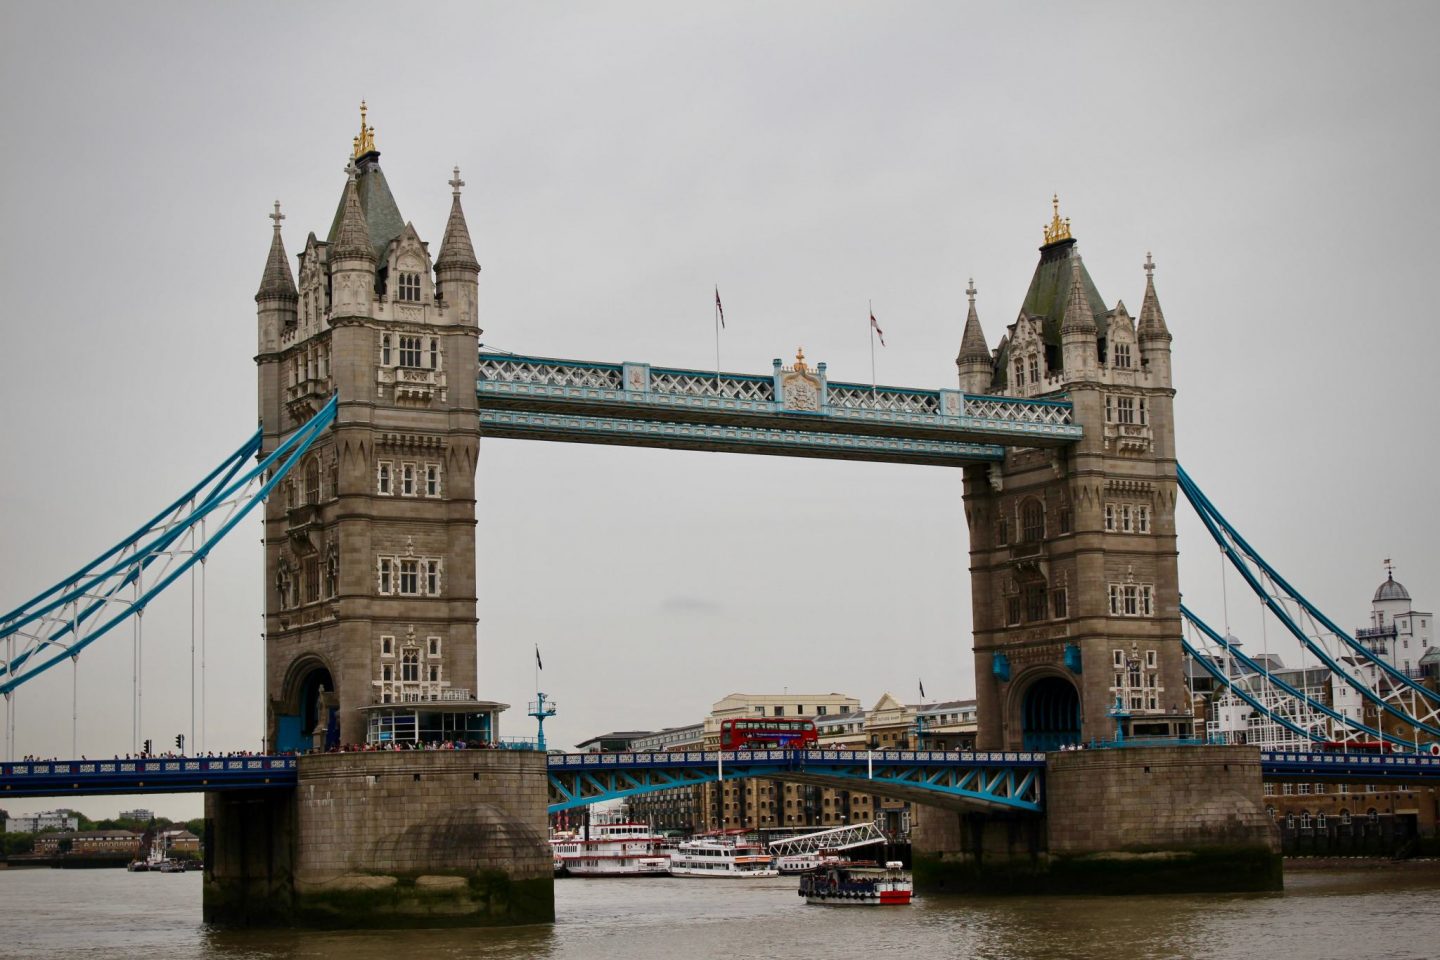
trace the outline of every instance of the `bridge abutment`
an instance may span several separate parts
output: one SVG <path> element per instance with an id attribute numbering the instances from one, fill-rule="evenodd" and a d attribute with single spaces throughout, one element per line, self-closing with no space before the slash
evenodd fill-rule
<path id="1" fill-rule="evenodd" d="M 546 837 L 546 757 L 530 751 L 439 750 L 325 754 L 300 758 L 296 791 L 262 797 L 236 792 L 206 794 L 207 858 L 204 897 L 205 921 L 227 926 L 404 927 L 481 926 L 549 922 L 554 918 L 552 856 Z"/>
<path id="2" fill-rule="evenodd" d="M 1259 751 L 1251 747 L 1166 746 L 1051 753 L 1046 764 L 1046 814 L 1042 817 L 1003 813 L 958 813 L 922 807 L 912 834 L 917 884 L 933 890 L 997 893 L 1083 893 L 1224 892 L 1280 889 L 1282 880 L 1279 836 L 1264 810 Z"/>

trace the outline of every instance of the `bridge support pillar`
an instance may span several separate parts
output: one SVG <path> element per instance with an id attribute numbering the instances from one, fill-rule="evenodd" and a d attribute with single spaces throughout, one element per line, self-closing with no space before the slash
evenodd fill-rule
<path id="1" fill-rule="evenodd" d="M 544 754 L 479 749 L 328 754 L 302 757 L 297 766 L 298 786 L 293 793 L 250 802 L 240 793 L 207 794 L 207 865 L 203 912 L 207 922 L 233 926 L 402 927 L 479 926 L 548 922 L 554 920 L 552 855 L 546 837 L 547 780 Z"/>
<path id="2" fill-rule="evenodd" d="M 1225 892 L 1280 889 L 1282 878 L 1278 832 L 1264 810 L 1258 750 L 1244 747 L 1170 746 L 1052 753 L 1046 763 L 1046 813 L 1043 818 L 1004 813 L 961 813 L 921 807 L 912 835 L 917 885 L 931 890 L 1025 893 Z"/>

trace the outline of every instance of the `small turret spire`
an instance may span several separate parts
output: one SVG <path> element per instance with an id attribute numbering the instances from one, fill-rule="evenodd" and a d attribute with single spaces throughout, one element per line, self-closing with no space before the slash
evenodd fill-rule
<path id="1" fill-rule="evenodd" d="M 969 305 L 959 353 L 956 359 L 961 389 L 969 393 L 983 393 L 989 388 L 993 375 L 993 363 L 978 316 L 976 305 L 977 290 L 971 277 L 966 290 Z"/>
<path id="2" fill-rule="evenodd" d="M 343 211 L 331 254 L 332 261 L 343 259 L 365 259 L 373 262 L 377 258 L 371 244 L 368 226 L 360 203 L 357 184 L 358 169 L 352 157 L 346 168 L 347 182 L 342 203 Z"/>
<path id="3" fill-rule="evenodd" d="M 1138 321 L 1138 336 L 1141 341 L 1158 339 L 1167 341 L 1171 339 L 1158 299 L 1154 285 L 1153 274 L 1155 267 L 1151 254 L 1147 252 L 1144 269 L 1147 276 L 1145 293 Z"/>
<path id="4" fill-rule="evenodd" d="M 1061 330 L 1062 335 L 1073 333 L 1095 336 L 1098 331 L 1093 311 L 1084 284 L 1084 272 L 1081 258 L 1077 252 L 1072 258 L 1071 277 L 1071 285 Z"/>
<path id="5" fill-rule="evenodd" d="M 266 299 L 284 300 L 293 302 L 298 301 L 298 291 L 290 269 L 281 234 L 281 222 L 285 217 L 280 211 L 280 204 L 277 199 L 272 213 L 268 215 L 273 222 L 273 236 L 261 283 L 255 298 L 257 302 Z"/>
<path id="6" fill-rule="evenodd" d="M 473 248 L 460 200 L 460 188 L 466 184 L 460 177 L 458 165 L 453 171 L 453 178 L 448 182 L 452 189 L 452 206 L 442 241 L 440 253 L 435 263 L 436 270 L 459 268 L 478 271 L 480 267 Z"/>

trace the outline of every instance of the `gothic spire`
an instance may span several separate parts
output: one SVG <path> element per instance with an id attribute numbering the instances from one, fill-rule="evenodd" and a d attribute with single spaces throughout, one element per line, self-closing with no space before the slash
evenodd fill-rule
<path id="1" fill-rule="evenodd" d="M 991 355 L 986 343 L 977 312 L 975 302 L 977 292 L 971 278 L 966 292 L 969 300 L 969 307 L 956 364 L 962 364 L 968 360 L 981 360 L 988 366 L 991 361 Z"/>
<path id="2" fill-rule="evenodd" d="M 1141 340 L 1152 339 L 1170 340 L 1171 336 L 1166 325 L 1154 286 L 1153 279 L 1154 266 L 1151 255 L 1148 251 L 1144 267 L 1147 277 L 1146 288 L 1138 323 L 1138 335 Z"/>
<path id="3" fill-rule="evenodd" d="M 1077 252 L 1071 259 L 1071 285 L 1061 330 L 1062 335 L 1073 332 L 1093 336 L 1098 332 L 1093 311 L 1084 284 L 1084 272 L 1081 258 Z"/>
<path id="4" fill-rule="evenodd" d="M 274 212 L 269 215 L 274 225 L 273 237 L 259 289 L 255 297 L 256 301 L 267 299 L 287 300 L 293 302 L 298 301 L 298 291 L 288 261 L 281 234 L 280 222 L 285 218 L 280 211 L 280 204 L 278 200 L 274 203 Z"/>
<path id="5" fill-rule="evenodd" d="M 342 203 L 341 219 L 336 231 L 330 256 L 331 262 L 342 259 L 363 259 L 375 262 L 376 254 L 372 247 L 368 226 L 360 203 L 357 186 L 358 169 L 353 160 L 347 165 L 348 179 Z"/>
<path id="6" fill-rule="evenodd" d="M 478 271 L 480 266 L 476 258 L 461 204 L 460 190 L 465 184 L 460 178 L 459 168 L 455 166 L 453 179 L 449 183 L 452 187 L 452 204 L 439 255 L 435 263 L 435 269 L 458 268 Z"/>

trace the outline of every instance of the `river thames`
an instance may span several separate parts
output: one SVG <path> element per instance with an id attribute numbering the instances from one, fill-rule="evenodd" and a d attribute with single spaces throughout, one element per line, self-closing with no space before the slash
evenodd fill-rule
<path id="1" fill-rule="evenodd" d="M 555 925 L 494 930 L 377 932 L 235 932 L 210 930 L 200 922 L 200 875 L 40 869 L 0 871 L 1 958 L 145 958 L 149 960 L 311 958 L 374 960 L 449 958 L 592 960 L 711 960 L 903 957 L 1003 960 L 1199 958 L 1339 960 L 1408 960 L 1440 956 L 1440 862 L 1334 870 L 1288 870 L 1284 894 L 1031 899 L 920 896 L 910 908 L 843 908 L 808 906 L 796 895 L 794 878 L 747 881 L 674 879 L 558 880 Z"/>

